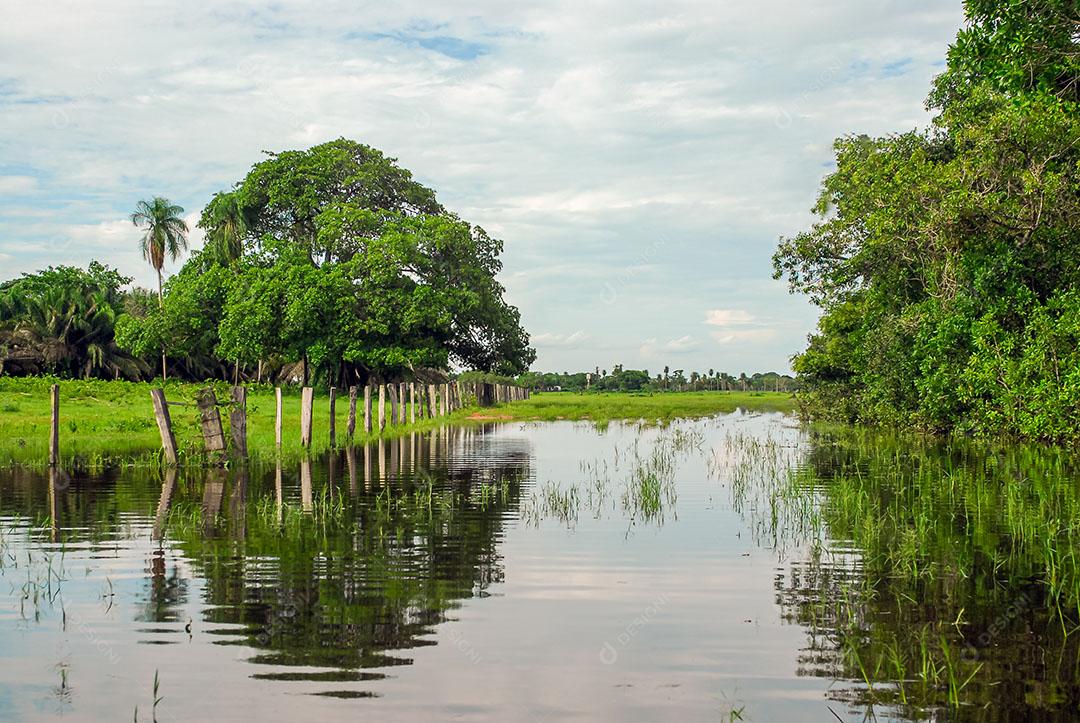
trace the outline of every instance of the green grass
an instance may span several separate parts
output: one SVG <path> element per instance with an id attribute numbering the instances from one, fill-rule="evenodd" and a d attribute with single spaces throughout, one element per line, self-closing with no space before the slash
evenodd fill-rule
<path id="1" fill-rule="evenodd" d="M 669 421 L 680 418 L 698 418 L 734 411 L 740 407 L 753 410 L 790 413 L 796 410 L 795 396 L 787 393 L 765 392 L 682 392 L 660 393 L 585 393 L 553 392 L 533 395 L 530 399 L 501 405 L 485 412 L 493 416 L 505 416 L 516 421 L 586 420 L 598 422 L 621 420 Z"/>
<path id="2" fill-rule="evenodd" d="M 89 466 L 109 460 L 138 464 L 159 462 L 161 443 L 149 393 L 157 385 L 119 381 L 63 380 L 60 384 L 60 442 L 62 461 Z M 49 388 L 56 379 L 0 377 L 0 465 L 44 465 L 47 460 L 50 417 Z M 170 404 L 170 413 L 182 460 L 202 456 L 203 442 L 193 395 L 206 384 L 171 382 L 164 387 L 169 402 L 183 402 L 185 406 Z M 248 448 L 252 456 L 275 454 L 274 422 L 276 405 L 273 386 L 252 384 L 248 388 Z M 285 387 L 283 397 L 283 456 L 298 456 L 305 451 L 300 444 L 300 388 Z M 312 447 L 315 451 L 329 447 L 329 401 L 326 389 L 316 389 Z M 450 421 L 461 421 L 476 409 L 463 409 L 445 418 L 426 419 L 413 425 L 388 425 L 383 437 L 428 429 Z M 349 402 L 347 391 L 338 394 L 335 413 L 338 445 L 345 442 Z M 358 401 L 356 442 L 370 440 L 363 432 L 363 393 Z M 222 382 L 214 383 L 219 402 L 229 399 L 229 386 Z M 228 436 L 228 407 L 221 407 L 222 418 Z"/>
<path id="3" fill-rule="evenodd" d="M 64 380 L 60 383 L 60 444 L 63 463 L 93 466 L 109 460 L 137 464 L 159 464 L 161 445 L 149 393 L 154 384 L 95 380 Z M 515 420 L 590 420 L 598 422 L 620 419 L 659 421 L 707 416 L 741 407 L 771 411 L 792 411 L 795 402 L 789 395 L 770 393 L 700 392 L 646 395 L 613 393 L 595 394 L 549 393 L 488 409 L 466 408 L 444 418 L 426 419 L 413 425 L 388 425 L 383 437 L 428 429 L 446 423 L 471 423 L 483 418 Z M 43 465 L 47 462 L 49 422 L 49 388 L 55 379 L 0 377 L 0 465 Z M 167 400 L 185 404 L 169 406 L 182 463 L 186 459 L 201 459 L 203 446 L 194 395 L 206 383 L 169 382 L 165 388 Z M 248 447 L 252 456 L 275 455 L 274 425 L 275 403 L 273 386 L 250 384 L 248 394 Z M 299 443 L 300 396 L 298 387 L 286 387 L 283 396 L 283 456 L 298 456 L 305 451 Z M 319 450 L 329 447 L 329 401 L 326 389 L 316 389 L 312 449 Z M 348 407 L 347 390 L 339 393 L 336 408 L 337 443 L 345 442 Z M 362 432 L 362 396 L 358 404 L 357 443 L 372 440 Z M 229 384 L 214 382 L 219 402 L 229 398 Z M 222 407 L 222 417 L 228 434 L 228 408 Z"/>

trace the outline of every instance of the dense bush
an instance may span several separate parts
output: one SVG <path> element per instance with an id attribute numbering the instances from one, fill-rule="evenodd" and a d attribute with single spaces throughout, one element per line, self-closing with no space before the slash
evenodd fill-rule
<path id="1" fill-rule="evenodd" d="M 822 219 L 809 230 L 782 241 L 774 259 L 776 273 L 824 309 L 817 330 L 793 364 L 805 383 L 807 408 L 818 416 L 984 434 L 1005 433 L 1041 439 L 1080 439 L 1080 285 L 1080 12 L 1074 3 L 1052 0 L 996 2 L 969 0 L 965 5 L 970 21 L 950 50 L 947 70 L 937 79 L 929 103 L 938 112 L 932 129 L 878 138 L 850 136 L 836 141 L 836 170 L 825 179 L 816 211 Z"/>

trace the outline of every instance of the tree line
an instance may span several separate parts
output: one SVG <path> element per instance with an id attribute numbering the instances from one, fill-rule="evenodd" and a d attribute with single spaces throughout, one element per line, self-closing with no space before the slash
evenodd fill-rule
<path id="1" fill-rule="evenodd" d="M 284 379 L 342 385 L 444 374 L 453 366 L 512 375 L 526 370 L 535 357 L 517 309 L 507 303 L 497 277 L 503 243 L 444 208 L 431 190 L 375 148 L 342 138 L 306 150 L 271 153 L 230 189 L 214 195 L 197 222 L 207 238 L 205 247 L 190 254 L 177 273 L 165 280 L 164 268 L 188 252 L 188 229 L 181 207 L 160 196 L 139 203 L 130 218 L 140 232 L 139 251 L 157 274 L 157 292 L 125 288 L 132 280 L 96 261 L 86 269 L 54 267 L 0 284 L 0 373 L 137 379 L 172 375 L 184 378 Z"/>
<path id="2" fill-rule="evenodd" d="M 795 377 L 774 372 L 735 375 L 710 369 L 706 372 L 686 371 L 665 366 L 662 373 L 651 376 L 648 370 L 625 369 L 622 365 L 615 365 L 610 371 L 599 367 L 590 372 L 558 373 L 529 371 L 518 376 L 514 381 L 519 385 L 538 390 L 635 392 L 696 391 L 765 391 L 794 392 L 800 387 Z"/>
<path id="3" fill-rule="evenodd" d="M 792 365 L 805 384 L 808 410 L 821 417 L 980 434 L 1005 434 L 1055 440 L 1080 438 L 1080 8 L 1074 0 L 965 0 L 966 24 L 949 48 L 945 70 L 935 79 L 926 105 L 936 114 L 930 128 L 874 138 L 856 134 L 836 140 L 836 169 L 824 179 L 815 210 L 821 219 L 802 233 L 782 240 L 774 258 L 776 276 L 786 278 L 792 290 L 809 296 L 823 311 L 816 331 Z"/>

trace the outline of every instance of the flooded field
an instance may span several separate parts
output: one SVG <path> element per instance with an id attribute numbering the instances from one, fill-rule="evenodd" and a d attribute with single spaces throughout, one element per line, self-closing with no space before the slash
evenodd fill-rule
<path id="1" fill-rule="evenodd" d="M 660 427 L 554 422 L 447 428 L 281 467 L 168 472 L 129 468 L 0 471 L 0 714 L 3 720 L 432 720 L 497 721 L 612 720 L 1073 720 L 1080 697 L 1076 627 L 1080 602 L 1077 546 L 1080 494 L 1071 460 L 1055 451 L 924 442 L 849 431 L 803 428 L 784 415 L 741 412 Z"/>

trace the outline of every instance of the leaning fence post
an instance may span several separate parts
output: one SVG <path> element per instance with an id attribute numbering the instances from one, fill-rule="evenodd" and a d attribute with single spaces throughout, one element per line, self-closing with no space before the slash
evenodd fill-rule
<path id="1" fill-rule="evenodd" d="M 178 458 L 175 437 L 172 430 L 171 419 L 163 389 L 151 389 L 151 395 L 156 421 L 160 432 L 165 460 L 168 465 L 174 465 L 178 464 Z"/>
<path id="2" fill-rule="evenodd" d="M 332 449 L 336 446 L 336 387 L 330 387 L 329 394 L 329 444 Z"/>
<path id="3" fill-rule="evenodd" d="M 279 450 L 282 445 L 282 391 L 281 387 L 276 387 L 275 390 L 276 406 L 275 429 L 275 440 L 276 446 Z"/>
<path id="4" fill-rule="evenodd" d="M 310 447 L 312 440 L 313 391 L 313 387 L 303 387 L 302 391 L 301 406 L 301 444 L 306 447 Z"/>
<path id="5" fill-rule="evenodd" d="M 51 405 L 51 423 L 49 445 L 49 466 L 56 467 L 59 462 L 59 384 L 53 384 L 50 391 Z"/>
<path id="6" fill-rule="evenodd" d="M 212 387 L 206 387 L 197 392 L 196 399 L 200 414 L 200 418 L 206 451 L 213 462 L 220 462 L 220 456 L 225 450 L 225 440 L 219 411 L 217 407 L 217 401 Z"/>
<path id="7" fill-rule="evenodd" d="M 235 454 L 242 458 L 247 458 L 246 410 L 247 390 L 245 386 L 233 386 L 232 391 L 233 408 L 230 413 L 230 424 L 233 446 Z"/>

